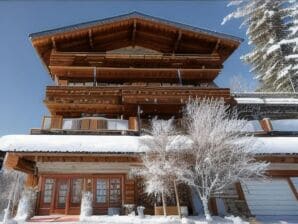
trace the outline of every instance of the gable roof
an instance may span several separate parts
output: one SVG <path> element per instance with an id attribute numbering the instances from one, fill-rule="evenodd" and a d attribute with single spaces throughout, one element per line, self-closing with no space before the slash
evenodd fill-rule
<path id="1" fill-rule="evenodd" d="M 52 50 L 66 52 L 105 52 L 129 46 L 139 46 L 155 50 L 167 54 L 171 54 L 175 51 L 175 54 L 210 54 L 218 53 L 223 62 L 237 48 L 243 39 L 237 37 L 205 29 L 195 27 L 147 15 L 137 12 L 133 12 L 127 14 L 78 24 L 59 28 L 30 34 L 29 36 L 35 49 L 47 68 L 50 63 L 50 58 Z"/>
<path id="2" fill-rule="evenodd" d="M 140 18 L 150 20 L 154 22 L 164 23 L 165 24 L 182 29 L 183 29 L 195 32 L 203 33 L 207 35 L 210 35 L 225 39 L 233 40 L 237 42 L 242 42 L 243 40 L 244 39 L 238 37 L 218 32 L 207 29 L 199 28 L 181 23 L 168 20 L 152 16 L 135 11 L 133 11 L 133 12 L 125 14 L 107 18 L 85 22 L 77 24 L 67 26 L 53 29 L 34 33 L 29 34 L 29 37 L 32 39 L 41 37 L 50 36 L 57 34 L 71 31 L 75 31 L 79 29 L 89 28 L 94 26 L 103 25 L 109 23 L 116 22 L 121 20 L 128 19 Z"/>

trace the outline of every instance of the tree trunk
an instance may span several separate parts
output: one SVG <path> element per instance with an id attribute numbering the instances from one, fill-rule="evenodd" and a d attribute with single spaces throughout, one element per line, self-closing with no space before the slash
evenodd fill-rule
<path id="1" fill-rule="evenodd" d="M 176 180 L 173 181 L 175 193 L 176 199 L 177 209 L 179 217 L 181 218 L 181 213 L 180 204 L 178 192 L 176 181 Z"/>
<path id="2" fill-rule="evenodd" d="M 163 192 L 162 193 L 162 200 L 163 208 L 163 212 L 164 216 L 167 216 L 166 207 L 165 196 Z"/>
<path id="3" fill-rule="evenodd" d="M 208 199 L 206 198 L 201 198 L 203 205 L 205 217 L 207 221 L 212 221 L 212 217 L 211 217 L 208 206 Z"/>

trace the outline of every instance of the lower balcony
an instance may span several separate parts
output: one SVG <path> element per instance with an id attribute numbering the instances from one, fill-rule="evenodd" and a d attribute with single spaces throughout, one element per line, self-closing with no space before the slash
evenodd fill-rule
<path id="1" fill-rule="evenodd" d="M 62 135 L 60 134 L 79 135 L 139 135 L 139 131 L 138 122 L 136 117 L 129 117 L 129 119 L 110 119 L 102 117 L 93 117 L 71 118 L 64 118 L 61 116 L 45 116 L 43 119 L 41 129 L 36 128 L 31 130 L 31 135 L 46 134 L 55 134 Z"/>

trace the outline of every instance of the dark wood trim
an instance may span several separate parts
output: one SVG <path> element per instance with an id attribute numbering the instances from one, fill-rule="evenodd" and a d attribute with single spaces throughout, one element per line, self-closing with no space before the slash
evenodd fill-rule
<path id="1" fill-rule="evenodd" d="M 235 183 L 235 187 L 238 195 L 238 199 L 241 200 L 245 200 L 245 196 L 240 182 L 236 182 L 238 183 Z"/>
<path id="2" fill-rule="evenodd" d="M 297 177 L 298 175 L 298 170 L 269 170 L 265 173 L 269 176 L 276 177 Z"/>
<path id="3" fill-rule="evenodd" d="M 292 181 L 290 177 L 287 178 L 287 179 L 289 186 L 290 187 L 292 191 L 295 196 L 295 197 L 298 201 L 298 189 L 296 189 L 296 188 Z"/>

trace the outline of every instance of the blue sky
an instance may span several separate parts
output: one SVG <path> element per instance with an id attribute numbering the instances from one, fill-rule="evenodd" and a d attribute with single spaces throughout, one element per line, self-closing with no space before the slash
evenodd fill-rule
<path id="1" fill-rule="evenodd" d="M 239 58 L 249 50 L 246 39 L 245 29 L 239 29 L 241 21 L 234 20 L 229 22 L 223 26 L 221 24 L 222 18 L 234 9 L 226 6 L 229 1 L 219 0 L 191 1 L 84 1 L 26 1 L 0 1 L 0 28 L 1 32 L 0 39 L 0 114 L 0 136 L 8 134 L 24 134 L 29 133 L 30 128 L 40 127 L 43 114 L 47 116 L 48 112 L 42 102 L 46 85 L 51 85 L 52 81 L 46 71 L 43 67 L 32 46 L 28 37 L 29 33 L 37 32 L 69 25 L 118 15 L 128 13 L 132 11 L 137 11 L 154 16 L 202 28 L 205 28 L 237 36 L 245 39 L 241 46 L 227 61 L 222 72 L 216 80 L 217 84 L 222 87 L 228 87 L 230 83 L 230 77 L 234 75 L 243 75 L 248 81 L 253 83 L 252 77 L 249 73 L 249 67 L 241 62 Z"/>

